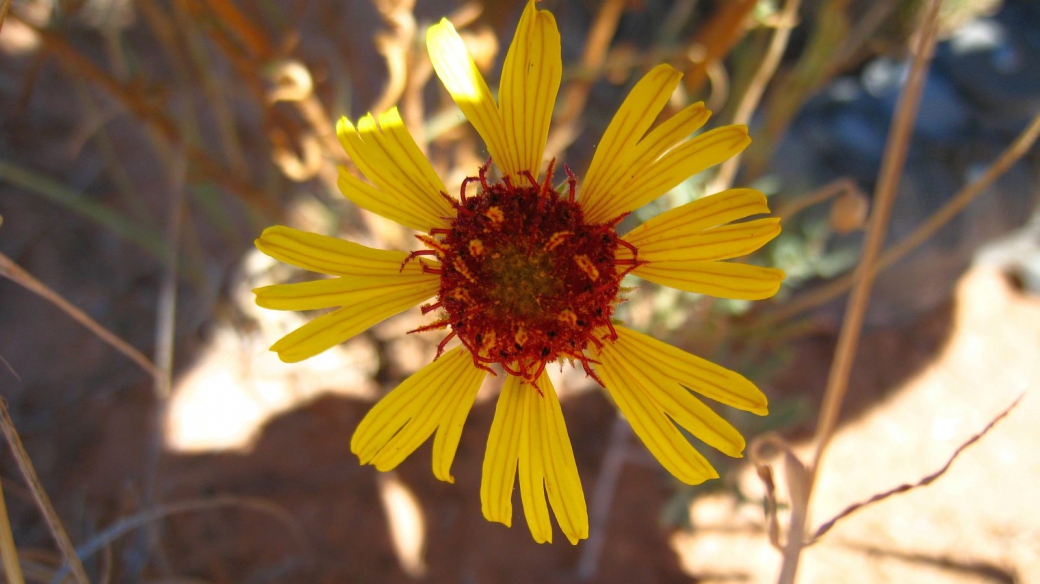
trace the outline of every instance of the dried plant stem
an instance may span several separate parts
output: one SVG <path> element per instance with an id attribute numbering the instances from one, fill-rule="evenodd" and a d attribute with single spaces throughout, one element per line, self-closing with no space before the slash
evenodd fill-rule
<path id="1" fill-rule="evenodd" d="M 62 37 L 57 33 L 35 27 L 24 20 L 18 19 L 34 30 L 51 55 L 57 57 L 72 73 L 80 75 L 102 89 L 171 144 L 183 146 L 194 170 L 228 190 L 259 211 L 273 217 L 282 214 L 278 204 L 245 180 L 219 165 L 209 153 L 187 144 L 176 123 L 168 116 L 157 108 L 154 100 L 149 99 L 133 86 L 123 84 L 82 55 Z"/>
<path id="2" fill-rule="evenodd" d="M 906 84 L 900 96 L 880 171 L 863 254 L 857 270 L 857 281 L 849 301 L 837 343 L 834 360 L 831 367 L 817 424 L 813 457 L 808 467 L 804 492 L 804 509 L 799 513 L 793 513 L 778 579 L 779 584 L 793 584 L 805 539 L 807 509 L 820 461 L 834 432 L 848 385 L 875 273 L 874 266 L 883 245 L 891 212 L 904 166 L 929 66 L 934 50 L 938 29 L 938 13 L 942 0 L 931 0 L 919 31 L 913 64 Z"/>
<path id="3" fill-rule="evenodd" d="M 847 507 L 837 515 L 820 526 L 806 545 L 813 544 L 841 520 L 863 508 L 898 494 L 931 484 L 946 473 L 960 454 L 987 434 L 1017 406 L 1024 396 L 1024 394 L 1018 397 L 1006 408 L 995 417 L 979 432 L 960 445 L 947 460 L 941 468 L 927 475 L 915 483 L 911 484 L 907 483 L 875 495 L 864 501 L 856 503 Z"/>
<path id="4" fill-rule="evenodd" d="M 775 214 L 780 217 L 782 222 L 786 222 L 792 217 L 807 208 L 827 201 L 841 194 L 850 193 L 860 194 L 861 192 L 857 184 L 849 178 L 839 178 L 803 196 L 799 197 L 791 202 L 776 209 Z"/>
<path id="5" fill-rule="evenodd" d="M 584 108 L 593 84 L 602 72 L 607 60 L 608 49 L 617 29 L 622 14 L 627 3 L 626 0 L 605 0 L 601 5 L 587 37 L 579 68 L 585 71 L 596 72 L 596 75 L 578 76 L 570 81 L 563 93 L 554 126 L 548 139 L 544 159 L 556 157 L 571 144 L 579 132 L 579 117 Z"/>
<path id="6" fill-rule="evenodd" d="M 0 560 L 3 564 L 3 568 L 6 584 L 21 584 L 25 582 L 12 532 L 3 491 L 2 484 L 0 484 Z"/>
<path id="7" fill-rule="evenodd" d="M 106 329 L 77 307 L 73 305 L 60 295 L 48 287 L 15 263 L 7 256 L 0 252 L 0 276 L 8 278 L 51 303 L 75 320 L 87 328 L 99 338 L 132 360 L 150 375 L 155 376 L 158 371 L 150 360 L 140 352 L 117 336 Z"/>
<path id="8" fill-rule="evenodd" d="M 27 483 L 39 509 L 45 520 L 58 547 L 70 568 L 75 581 L 81 584 L 90 584 L 85 570 L 53 506 L 36 473 L 31 461 L 17 432 L 8 411 L 6 401 L 0 398 L 0 427 L 10 447 L 15 460 Z"/>
<path id="9" fill-rule="evenodd" d="M 3 22 L 7 14 L 11 4 L 13 0 L 0 0 L 0 31 L 2 28 Z"/>
<path id="10" fill-rule="evenodd" d="M 732 124 L 747 124 L 758 106 L 768 84 L 775 74 L 781 58 L 788 43 L 791 31 L 795 25 L 801 0 L 787 0 L 762 61 L 741 98 L 733 117 Z M 723 163 L 707 191 L 711 193 L 728 189 L 732 185 L 741 157 L 740 153 Z"/>
<path id="11" fill-rule="evenodd" d="M 77 550 L 77 560 L 88 558 L 102 550 L 119 538 L 135 530 L 169 516 L 185 513 L 232 507 L 244 508 L 266 514 L 276 519 L 286 528 L 288 533 L 309 557 L 312 553 L 305 535 L 299 523 L 288 511 L 274 503 L 260 498 L 223 495 L 208 499 L 183 501 L 167 503 L 120 520 L 101 531 Z M 67 562 L 57 571 L 51 582 L 60 583 L 72 568 Z"/>
<path id="12" fill-rule="evenodd" d="M 874 266 L 873 273 L 877 273 L 893 265 L 922 243 L 926 241 L 981 194 L 995 181 L 1028 152 L 1040 137 L 1040 113 L 1037 114 L 1023 131 L 980 176 L 962 189 L 905 238 L 885 251 Z M 850 289 L 856 280 L 856 273 L 850 273 L 827 284 L 763 316 L 760 324 L 767 326 L 789 319 L 805 311 L 838 297 Z"/>
<path id="13" fill-rule="evenodd" d="M 906 158 L 929 66 L 934 50 L 938 28 L 938 10 L 943 0 L 931 0 L 925 20 L 919 34 L 919 41 L 907 84 L 901 93 L 879 176 L 862 258 L 857 268 L 857 281 L 852 293 L 837 343 L 834 361 L 831 368 L 815 435 L 816 448 L 810 470 L 813 475 L 834 431 L 845 394 L 863 323 L 875 273 L 874 267 L 884 241 L 891 212 Z"/>
<path id="14" fill-rule="evenodd" d="M 626 420 L 618 415 L 613 425 L 609 444 L 595 485 L 590 507 L 590 524 L 589 537 L 583 546 L 577 566 L 578 580 L 583 581 L 595 581 L 599 562 L 605 544 L 609 517 L 616 490 L 625 461 L 628 456 L 631 427 Z"/>

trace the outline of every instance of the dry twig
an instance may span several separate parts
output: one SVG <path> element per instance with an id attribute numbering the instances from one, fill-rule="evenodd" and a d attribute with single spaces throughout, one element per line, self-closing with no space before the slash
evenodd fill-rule
<path id="1" fill-rule="evenodd" d="M 900 96 L 881 167 L 863 254 L 857 270 L 857 281 L 846 310 L 817 423 L 813 458 L 807 468 L 804 484 L 796 485 L 801 496 L 796 500 L 792 492 L 792 516 L 783 553 L 783 561 L 778 579 L 781 584 L 793 584 L 804 543 L 807 509 L 819 463 L 834 432 L 846 391 L 871 292 L 876 262 L 883 244 L 898 185 L 904 166 L 914 125 L 938 33 L 938 13 L 942 0 L 931 0 L 919 31 L 915 55 L 907 83 Z"/>
<path id="2" fill-rule="evenodd" d="M 890 267 L 932 236 L 955 216 L 962 211 L 987 188 L 1028 152 L 1040 137 L 1040 111 L 1023 131 L 980 176 L 962 189 L 931 215 L 908 236 L 885 251 L 873 268 L 872 276 Z M 759 323 L 765 327 L 787 320 L 805 311 L 838 297 L 849 290 L 856 281 L 859 272 L 853 272 L 832 281 L 764 315 Z"/>
<path id="3" fill-rule="evenodd" d="M 150 375 L 154 377 L 158 371 L 152 362 L 139 351 L 102 326 L 80 309 L 70 303 L 62 296 L 48 287 L 18 265 L 5 255 L 0 252 L 0 276 L 8 278 L 51 303 L 88 329 L 99 338 L 133 361 Z"/>
<path id="4" fill-rule="evenodd" d="M 841 520 L 863 508 L 898 494 L 929 485 L 945 474 L 962 452 L 982 438 L 1013 410 L 1017 406 L 1025 394 L 1018 396 L 1014 401 L 987 424 L 981 431 L 974 435 L 956 449 L 941 468 L 912 484 L 906 483 L 884 492 L 876 494 L 867 500 L 850 505 L 837 515 L 820 526 L 812 537 L 805 545 L 811 545 L 817 541 Z"/>
<path id="5" fill-rule="evenodd" d="M 4 434 L 17 464 L 30 488 L 31 492 L 42 515 L 75 580 L 79 584 L 90 584 L 85 570 L 53 506 L 36 473 L 33 465 L 9 414 L 5 400 L 0 399 L 0 428 Z"/>

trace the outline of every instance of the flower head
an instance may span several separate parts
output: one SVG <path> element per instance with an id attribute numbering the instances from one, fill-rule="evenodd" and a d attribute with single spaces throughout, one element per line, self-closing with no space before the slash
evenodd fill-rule
<path id="1" fill-rule="evenodd" d="M 725 126 L 690 138 L 710 117 L 702 104 L 691 105 L 650 130 L 682 76 L 667 64 L 654 68 L 637 83 L 608 127 L 582 181 L 569 171 L 561 189 L 553 186 L 554 161 L 541 161 L 561 75 L 560 37 L 553 16 L 529 0 L 507 54 L 496 100 L 451 24 L 445 20 L 429 29 L 426 41 L 436 74 L 486 143 L 492 160 L 449 192 L 408 133 L 396 109 L 352 123 L 343 118 L 336 129 L 344 149 L 370 183 L 341 170 L 339 184 L 345 196 L 361 207 L 417 230 L 425 248 L 411 253 L 381 250 L 280 226 L 266 229 L 255 245 L 276 259 L 336 278 L 256 289 L 259 305 L 284 310 L 335 308 L 282 338 L 272 348 L 284 362 L 302 361 L 346 340 L 385 319 L 421 303 L 432 321 L 414 332 L 444 330 L 436 359 L 376 403 L 357 428 L 350 446 L 362 463 L 392 470 L 433 434 L 433 472 L 438 479 L 453 482 L 450 469 L 466 418 L 483 379 L 498 366 L 506 373 L 487 444 L 481 487 L 482 510 L 488 520 L 512 524 L 511 494 L 518 476 L 527 525 L 537 542 L 552 541 L 549 507 L 572 544 L 588 536 L 587 509 L 557 395 L 544 370 L 548 362 L 575 362 L 604 387 L 653 455 L 678 479 L 692 485 L 719 475 L 678 428 L 728 455 L 740 457 L 746 443 L 736 429 L 693 394 L 758 414 L 766 414 L 767 398 L 743 376 L 616 323 L 613 314 L 622 293 L 621 279 L 629 274 L 681 290 L 729 298 L 760 299 L 774 295 L 784 277 L 780 270 L 722 261 L 751 253 L 776 236 L 780 229 L 776 217 L 734 222 L 769 210 L 764 195 L 751 189 L 735 189 L 700 199 L 657 216 L 621 237 L 614 228 L 626 214 L 663 194 L 691 176 L 740 152 L 750 142 L 744 126 Z M 492 179 L 491 161 L 500 175 Z"/>

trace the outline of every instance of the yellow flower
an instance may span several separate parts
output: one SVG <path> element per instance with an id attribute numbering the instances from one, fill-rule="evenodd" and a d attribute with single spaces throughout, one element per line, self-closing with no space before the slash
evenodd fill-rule
<path id="1" fill-rule="evenodd" d="M 568 169 L 567 186 L 559 191 L 552 186 L 553 162 L 541 173 L 544 147 L 561 76 L 560 38 L 553 16 L 529 0 L 505 59 L 497 102 L 451 24 L 446 19 L 429 29 L 426 42 L 437 75 L 483 139 L 502 178 L 493 181 L 487 164 L 452 197 L 408 133 L 396 109 L 352 123 L 343 118 L 336 129 L 343 147 L 370 183 L 341 170 L 339 183 L 344 195 L 359 206 L 417 230 L 427 249 L 411 253 L 372 249 L 359 244 L 279 226 L 267 229 L 255 243 L 263 253 L 296 266 L 336 278 L 256 289 L 258 305 L 272 309 L 305 310 L 339 307 L 285 336 L 272 347 L 284 362 L 297 362 L 327 350 L 387 318 L 435 297 L 422 311 L 439 316 L 418 331 L 447 330 L 436 359 L 380 400 L 360 423 L 350 444 L 362 463 L 392 470 L 433 434 L 433 472 L 438 479 L 453 482 L 450 469 L 466 419 L 483 379 L 498 366 L 507 373 L 486 446 L 481 487 L 482 511 L 488 520 L 511 525 L 511 496 L 518 473 L 525 518 L 536 542 L 552 542 L 549 507 L 572 544 L 589 535 L 586 505 L 558 398 L 545 372 L 545 364 L 561 360 L 576 363 L 605 388 L 647 447 L 668 471 L 685 483 L 696 484 L 719 475 L 678 428 L 726 454 L 740 458 L 746 442 L 738 431 L 693 394 L 764 416 L 767 398 L 747 378 L 612 321 L 627 273 L 685 291 L 730 298 L 761 299 L 774 295 L 784 276 L 779 270 L 721 261 L 751 253 L 780 233 L 776 217 L 730 223 L 768 210 L 764 195 L 751 189 L 734 189 L 689 203 L 653 218 L 622 237 L 614 229 L 624 215 L 662 195 L 691 176 L 740 152 L 750 142 L 744 126 L 726 126 L 689 138 L 710 116 L 701 103 L 690 106 L 649 130 L 680 81 L 680 73 L 665 64 L 653 69 L 634 87 L 607 129 L 581 185 Z M 448 341 L 456 337 L 461 346 L 445 351 Z M 467 195 L 467 183 L 477 183 L 476 193 Z"/>

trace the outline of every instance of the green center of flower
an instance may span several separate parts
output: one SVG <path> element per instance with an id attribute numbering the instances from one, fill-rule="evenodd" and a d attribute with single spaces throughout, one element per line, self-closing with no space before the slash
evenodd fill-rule
<path id="1" fill-rule="evenodd" d="M 594 334 L 605 335 L 612 329 L 611 318 L 619 296 L 621 280 L 636 260 L 617 260 L 617 249 L 624 244 L 615 233 L 616 221 L 604 224 L 587 224 L 580 206 L 574 199 L 575 178 L 569 178 L 567 197 L 550 185 L 552 170 L 541 185 L 530 175 L 518 186 L 507 180 L 495 183 L 487 182 L 485 165 L 478 176 L 465 180 L 460 201 L 451 201 L 457 213 L 450 227 L 421 237 L 441 262 L 438 302 L 424 308 L 425 313 L 441 307 L 446 314 L 439 322 L 417 330 L 451 327 L 449 338 L 457 336 L 473 355 L 476 365 L 485 369 L 497 362 L 508 372 L 533 382 L 548 363 L 563 358 L 579 361 L 589 370 L 584 351 L 588 344 L 601 342 Z M 470 181 L 480 183 L 477 195 L 465 197 L 465 187 Z"/>

